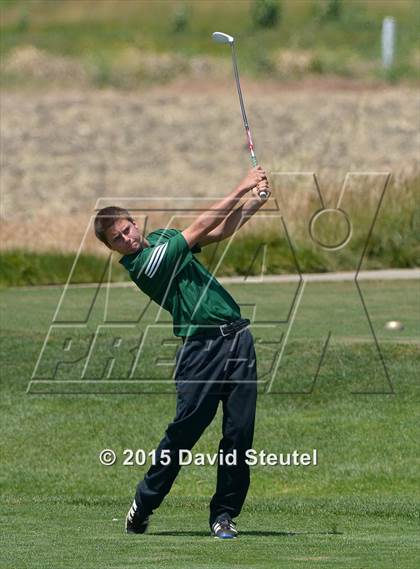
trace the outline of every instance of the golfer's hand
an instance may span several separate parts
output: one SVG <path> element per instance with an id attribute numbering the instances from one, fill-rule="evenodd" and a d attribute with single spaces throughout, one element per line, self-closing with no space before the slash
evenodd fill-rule
<path id="1" fill-rule="evenodd" d="M 268 181 L 266 178 L 258 183 L 256 187 L 252 189 L 252 194 L 260 200 L 263 201 L 267 200 L 271 194 L 271 192 Z M 263 192 L 265 193 L 265 197 L 261 196 L 262 191 Z"/>
<path id="2" fill-rule="evenodd" d="M 249 171 L 247 175 L 242 181 L 239 185 L 239 188 L 244 192 L 251 190 L 257 186 L 257 184 L 261 182 L 266 179 L 266 174 L 264 170 L 261 166 L 256 166 Z"/>

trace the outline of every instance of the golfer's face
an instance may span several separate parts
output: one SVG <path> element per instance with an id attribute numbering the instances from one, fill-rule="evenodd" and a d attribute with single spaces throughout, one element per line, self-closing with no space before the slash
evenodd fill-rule
<path id="1" fill-rule="evenodd" d="M 142 239 L 140 233 L 136 224 L 126 219 L 118 219 L 111 227 L 106 230 L 106 234 L 107 240 L 111 248 L 123 255 L 126 255 L 134 253 L 140 249 Z"/>

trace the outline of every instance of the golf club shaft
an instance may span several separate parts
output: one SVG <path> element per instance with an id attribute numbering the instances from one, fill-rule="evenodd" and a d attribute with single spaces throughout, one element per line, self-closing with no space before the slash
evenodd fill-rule
<path id="1" fill-rule="evenodd" d="M 232 60 L 235 78 L 239 100 L 245 129 L 247 137 L 249 150 L 253 167 L 257 166 L 257 159 L 255 154 L 254 147 L 249 126 L 247 118 L 240 84 L 239 75 L 236 58 L 234 43 L 232 41 L 231 45 L 232 53 Z M 266 198 L 268 194 L 264 191 L 259 193 L 261 198 Z"/>

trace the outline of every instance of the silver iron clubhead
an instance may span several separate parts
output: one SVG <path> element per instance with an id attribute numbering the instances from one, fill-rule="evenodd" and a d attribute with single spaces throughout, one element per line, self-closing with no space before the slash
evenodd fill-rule
<path id="1" fill-rule="evenodd" d="M 235 39 L 231 36 L 227 34 L 220 32 L 214 32 L 212 35 L 213 40 L 218 43 L 226 43 L 233 44 Z"/>

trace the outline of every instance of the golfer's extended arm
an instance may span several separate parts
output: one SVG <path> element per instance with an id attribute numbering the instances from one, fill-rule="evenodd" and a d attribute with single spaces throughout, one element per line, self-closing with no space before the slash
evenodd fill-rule
<path id="1" fill-rule="evenodd" d="M 191 247 L 197 243 L 206 235 L 221 223 L 221 219 L 227 216 L 241 198 L 248 190 L 248 188 L 244 189 L 242 185 L 240 185 L 226 197 L 213 205 L 213 206 L 196 218 L 196 220 L 186 229 L 182 233 L 188 244 Z"/>
<path id="2" fill-rule="evenodd" d="M 231 236 L 245 224 L 266 202 L 256 197 L 251 197 L 228 215 L 217 227 L 200 242 L 201 245 L 206 245 L 206 240 L 209 242 L 219 241 Z"/>

